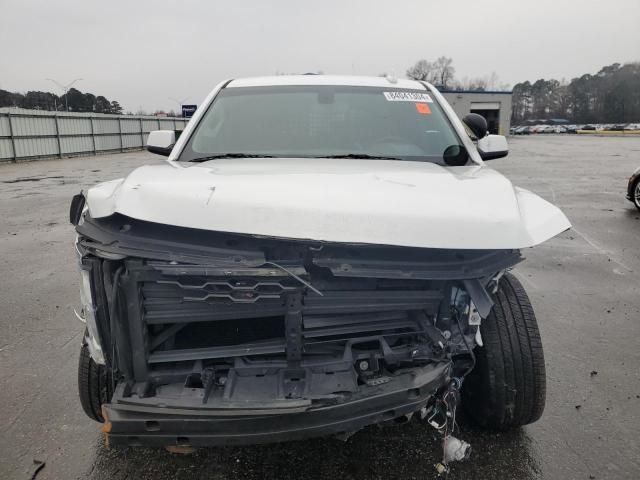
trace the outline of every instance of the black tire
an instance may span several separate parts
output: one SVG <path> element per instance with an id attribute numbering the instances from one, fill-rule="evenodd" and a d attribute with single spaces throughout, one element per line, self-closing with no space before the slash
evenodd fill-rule
<path id="1" fill-rule="evenodd" d="M 532 423 L 540 418 L 544 410 L 546 394 L 546 381 L 544 355 L 537 322 L 529 299 L 520 282 L 512 274 L 507 273 L 500 279 L 497 294 L 492 295 L 495 304 L 489 316 L 482 321 L 481 332 L 484 346 L 475 348 L 476 366 L 464 381 L 462 392 L 462 402 L 464 411 L 475 423 L 484 428 L 503 431 Z"/>
<path id="2" fill-rule="evenodd" d="M 112 378 L 110 369 L 104 366 L 96 364 L 90 356 L 87 345 L 83 344 L 81 349 L 78 370 L 78 384 L 80 401 L 84 411 L 90 418 L 98 422 L 104 422 L 101 410 L 102 404 L 109 402 L 112 396 Z"/>
<path id="3" fill-rule="evenodd" d="M 631 190 L 632 200 L 632 201 L 638 210 L 640 210 L 640 179 L 638 179 L 634 184 Z"/>

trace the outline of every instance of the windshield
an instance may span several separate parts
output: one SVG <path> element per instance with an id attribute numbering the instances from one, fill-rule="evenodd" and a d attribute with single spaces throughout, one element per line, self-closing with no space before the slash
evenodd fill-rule
<path id="1" fill-rule="evenodd" d="M 384 88 L 341 86 L 271 86 L 230 88 L 221 90 L 190 138 L 180 157 L 181 161 L 196 161 L 218 156 L 317 157 L 380 158 L 434 162 L 449 165 L 464 165 L 469 160 L 466 151 L 440 106 L 427 91 Z"/>

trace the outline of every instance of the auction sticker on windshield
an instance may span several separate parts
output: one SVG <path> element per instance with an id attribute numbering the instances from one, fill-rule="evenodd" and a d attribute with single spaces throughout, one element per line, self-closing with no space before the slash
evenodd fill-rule
<path id="1" fill-rule="evenodd" d="M 420 102 L 425 102 L 432 103 L 432 99 L 429 94 L 424 93 L 414 92 L 383 92 L 384 95 L 387 101 L 397 101 Z"/>
<path id="2" fill-rule="evenodd" d="M 423 115 L 427 115 L 431 114 L 431 111 L 429 107 L 426 103 L 417 103 L 415 104 L 417 112 Z"/>

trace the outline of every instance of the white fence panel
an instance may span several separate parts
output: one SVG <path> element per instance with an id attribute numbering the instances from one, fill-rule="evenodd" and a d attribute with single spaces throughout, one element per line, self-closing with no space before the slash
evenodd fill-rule
<path id="1" fill-rule="evenodd" d="M 53 137 L 43 137 L 39 138 L 14 138 L 16 154 L 17 157 L 31 157 L 54 156 L 59 154 L 57 138 Z"/>
<path id="2" fill-rule="evenodd" d="M 122 132 L 125 133 L 139 133 L 140 131 L 140 121 L 137 119 L 123 119 L 121 120 Z"/>
<path id="3" fill-rule="evenodd" d="M 117 118 L 112 118 L 104 119 L 94 119 L 94 128 L 96 134 L 111 134 L 120 132 L 119 122 Z"/>
<path id="4" fill-rule="evenodd" d="M 121 116 L 83 113 L 52 112 L 18 109 L 0 109 L 0 162 L 15 161 L 24 158 L 30 158 L 71 155 L 144 148 L 150 131 L 161 129 L 170 129 L 183 130 L 187 121 L 181 118 L 162 118 L 143 116 Z"/>
<path id="5" fill-rule="evenodd" d="M 174 122 L 171 118 L 171 120 L 165 119 L 160 119 L 159 122 L 160 126 L 159 130 L 173 130 L 174 128 Z"/>
<path id="6" fill-rule="evenodd" d="M 9 117 L 7 116 L 0 116 L 0 137 L 10 137 L 11 135 L 11 131 L 9 123 Z"/>
<path id="7" fill-rule="evenodd" d="M 57 135 L 55 117 L 26 117 L 16 116 L 11 119 L 12 122 L 13 136 L 45 136 L 49 135 L 53 136 Z"/>
<path id="8" fill-rule="evenodd" d="M 12 159 L 14 156 L 13 148 L 11 139 L 4 138 L 0 138 L 0 160 Z"/>
<path id="9" fill-rule="evenodd" d="M 148 133 L 148 132 L 161 129 L 160 127 L 159 120 L 155 119 L 144 119 L 142 123 L 143 123 L 143 131 Z"/>
<path id="10" fill-rule="evenodd" d="M 60 143 L 61 149 L 63 154 L 71 154 L 89 152 L 93 152 L 93 141 L 91 136 L 71 136 L 67 137 L 60 137 Z"/>
<path id="11" fill-rule="evenodd" d="M 91 118 L 78 118 L 58 117 L 59 135 L 89 135 L 92 133 Z"/>
<path id="12" fill-rule="evenodd" d="M 120 150 L 121 146 L 120 135 L 102 135 L 95 137 L 97 151 L 116 150 Z"/>
<path id="13" fill-rule="evenodd" d="M 139 148 L 143 147 L 141 140 L 141 138 L 139 134 L 131 134 L 127 135 L 123 135 L 122 140 L 123 138 L 123 148 Z"/>

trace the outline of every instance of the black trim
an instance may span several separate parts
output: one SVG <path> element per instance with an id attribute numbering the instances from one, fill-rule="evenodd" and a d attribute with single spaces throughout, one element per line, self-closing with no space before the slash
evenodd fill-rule
<path id="1" fill-rule="evenodd" d="M 168 147 L 162 147 L 150 145 L 145 146 L 146 150 L 152 153 L 164 156 L 169 156 L 175 144 L 173 144 Z"/>
<path id="2" fill-rule="evenodd" d="M 506 157 L 508 154 L 508 150 L 504 151 L 501 151 L 486 153 L 483 152 L 478 149 L 478 152 L 483 161 L 485 161 Z"/>
<path id="3" fill-rule="evenodd" d="M 475 250 L 423 248 L 329 242 L 255 236 L 247 234 L 228 233 L 172 226 L 138 220 L 119 214 L 114 214 L 108 217 L 94 219 L 87 215 L 82 225 L 77 226 L 80 247 L 99 256 L 100 252 L 135 257 L 204 265 L 210 269 L 215 266 L 241 268 L 262 266 L 271 261 L 292 266 L 301 266 L 301 258 L 307 257 L 312 264 L 330 269 L 334 275 L 346 277 L 408 278 L 441 280 L 481 278 L 519 263 L 522 259 L 518 249 Z"/>
<path id="4" fill-rule="evenodd" d="M 203 119 L 206 115 L 213 104 L 214 104 L 215 100 L 222 90 L 223 90 L 235 79 L 233 78 L 226 81 L 220 88 L 216 94 L 211 100 L 207 106 L 206 105 L 206 110 L 202 111 L 198 119 L 197 123 L 194 124 L 191 131 L 195 132 L 198 127 Z M 180 159 L 190 139 L 189 138 L 182 149 L 175 161 L 184 161 Z"/>
<path id="5" fill-rule="evenodd" d="M 107 436 L 110 445 L 147 446 L 159 447 L 177 445 L 186 445 L 198 447 L 218 445 L 240 445 L 288 441 L 335 434 L 353 433 L 368 425 L 390 421 L 417 411 L 426 406 L 434 394 L 449 381 L 450 363 L 444 363 L 420 368 L 415 368 L 386 384 L 364 388 L 362 395 L 354 394 L 351 400 L 336 398 L 337 404 L 306 405 L 293 402 L 290 407 L 252 409 L 237 407 L 231 409 L 221 406 L 217 409 L 207 408 L 195 409 L 159 407 L 120 403 L 116 394 L 112 403 L 104 405 L 109 424 Z"/>
<path id="6" fill-rule="evenodd" d="M 78 194 L 73 196 L 70 206 L 69 215 L 69 220 L 72 225 L 77 226 L 79 222 L 84 206 L 86 202 L 86 199 L 82 191 Z"/>

